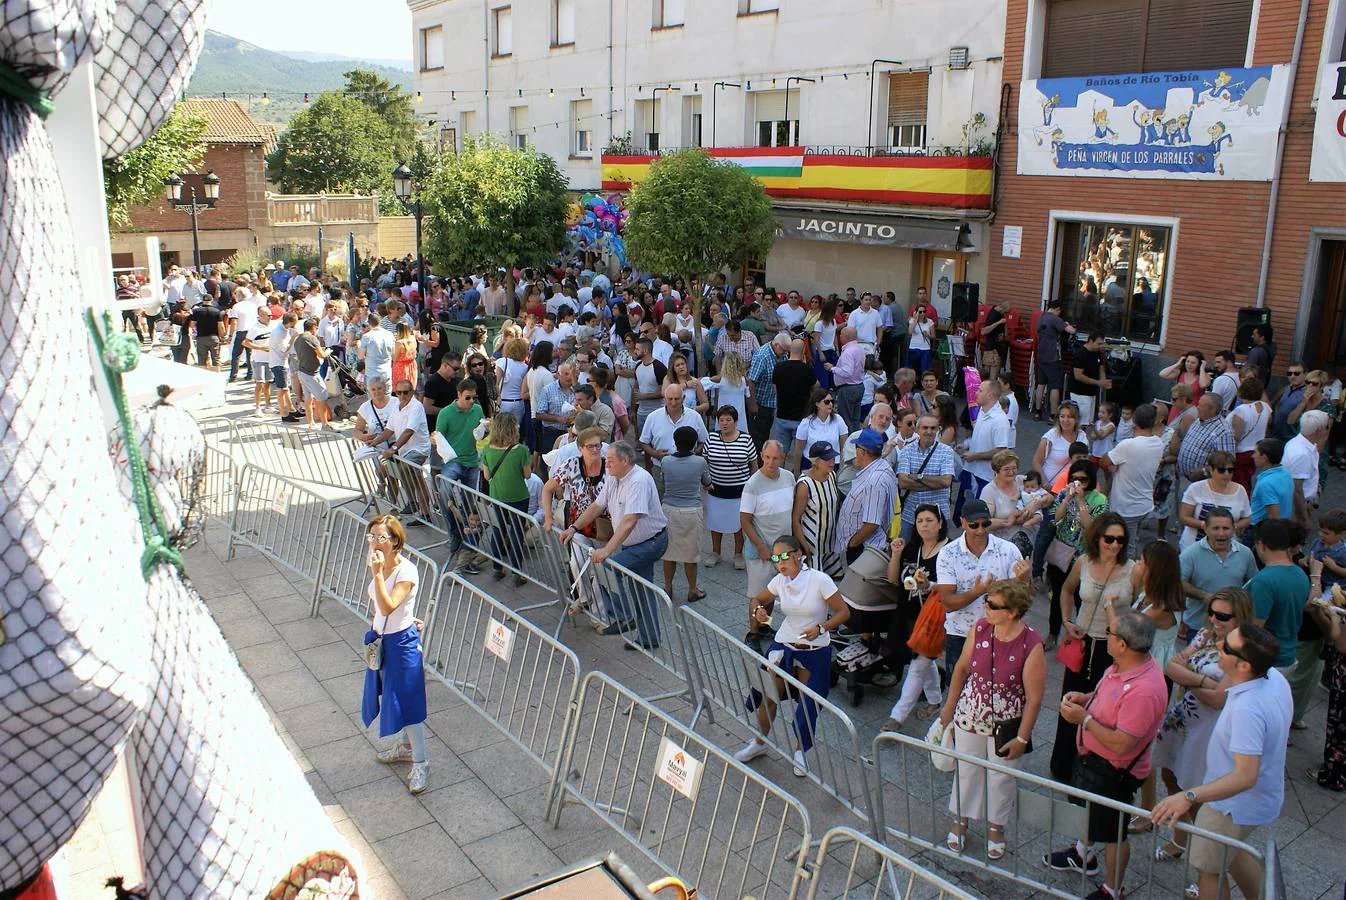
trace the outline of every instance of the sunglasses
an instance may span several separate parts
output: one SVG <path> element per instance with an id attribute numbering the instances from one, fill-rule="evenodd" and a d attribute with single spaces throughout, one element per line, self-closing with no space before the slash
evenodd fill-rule
<path id="1" fill-rule="evenodd" d="M 1309 386 L 1321 387 L 1323 383 L 1316 381 L 1306 381 L 1306 385 Z"/>
<path id="2" fill-rule="evenodd" d="M 974 530 L 979 530 L 989 528 L 990 524 L 989 520 L 979 520 L 967 522 L 964 524 L 965 529 Z"/>
<path id="3" fill-rule="evenodd" d="M 984 605 L 986 609 L 997 611 L 1003 611 L 1008 608 L 1006 604 L 998 604 L 991 601 L 987 600 Z"/>
<path id="4" fill-rule="evenodd" d="M 790 560 L 792 557 L 792 551 L 786 551 L 778 554 L 772 554 L 770 557 L 770 561 L 774 563 Z"/>
<path id="5" fill-rule="evenodd" d="M 1287 372 L 1287 375 L 1293 377 L 1303 376 L 1305 373 L 1301 370 L 1292 370 Z"/>
<path id="6" fill-rule="evenodd" d="M 831 398 L 824 398 L 819 402 L 822 404 L 833 405 L 835 401 Z"/>
<path id="7" fill-rule="evenodd" d="M 1126 536 L 1113 535 L 1109 534 L 1105 534 L 1100 537 L 1102 542 L 1112 545 L 1115 544 L 1125 544 L 1127 540 Z"/>
<path id="8" fill-rule="evenodd" d="M 392 540 L 391 536 L 387 535 L 382 535 L 368 534 L 366 537 L 368 543 L 390 543 Z"/>
<path id="9" fill-rule="evenodd" d="M 1248 661 L 1248 658 L 1238 649 L 1231 647 L 1227 638 L 1221 642 L 1220 648 L 1221 652 L 1227 655 L 1233 656 L 1244 661 Z"/>
<path id="10" fill-rule="evenodd" d="M 397 396 L 410 396 L 415 392 L 411 390 L 402 390 L 400 391 L 396 391 L 393 393 Z"/>
<path id="11" fill-rule="evenodd" d="M 1212 610 L 1209 611 L 1209 616 L 1213 619 L 1220 622 L 1228 622 L 1234 620 L 1235 616 L 1232 612 L 1219 612 Z"/>
<path id="12" fill-rule="evenodd" d="M 1232 466 L 1226 467 L 1212 467 L 1212 471 L 1227 474 L 1232 473 L 1236 470 Z"/>
<path id="13" fill-rule="evenodd" d="M 1076 484 L 1087 485 L 1090 480 L 1086 477 L 1075 477 L 1070 479 L 1071 482 Z"/>

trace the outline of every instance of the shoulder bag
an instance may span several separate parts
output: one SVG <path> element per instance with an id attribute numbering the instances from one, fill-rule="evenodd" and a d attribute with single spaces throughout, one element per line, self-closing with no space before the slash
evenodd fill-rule
<path id="1" fill-rule="evenodd" d="M 1058 646 L 1056 653 L 1056 658 L 1071 671 L 1078 674 L 1084 669 L 1085 661 L 1084 641 L 1080 639 L 1067 636 Z M 1088 623 L 1085 628 L 1086 635 L 1103 603 L 1102 596 L 1111 580 L 1110 576 L 1100 590 L 1100 595 Z M 1078 609 L 1076 619 L 1078 619 Z"/>
<path id="2" fill-rule="evenodd" d="M 1155 738 L 1151 738 L 1130 761 L 1125 768 L 1118 768 L 1104 758 L 1092 753 L 1079 752 L 1075 758 L 1073 783 L 1075 787 L 1112 799 L 1129 800 L 1144 781 L 1132 774 L 1132 769 L 1154 742 Z M 1083 728 L 1077 730 L 1076 745 L 1082 751 Z"/>
<path id="3" fill-rule="evenodd" d="M 926 454 L 921 464 L 913 475 L 913 477 L 920 477 L 939 445 L 938 439 L 932 445 Z M 905 491 L 899 491 L 899 511 L 902 503 L 904 504 L 910 490 Z"/>

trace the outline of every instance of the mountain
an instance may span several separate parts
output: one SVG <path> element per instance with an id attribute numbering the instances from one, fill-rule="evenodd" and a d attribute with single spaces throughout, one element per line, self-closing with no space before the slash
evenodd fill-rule
<path id="1" fill-rule="evenodd" d="M 374 70 L 390 82 L 411 91 L 412 79 L 410 72 L 364 60 L 346 58 L 319 60 L 304 60 L 262 48 L 243 40 L 208 30 L 197 66 L 187 90 L 189 96 L 225 96 L 242 101 L 255 120 L 283 126 L 302 105 L 302 94 L 306 91 L 315 96 L 322 91 L 338 89 L 344 85 L 343 73 L 355 67 Z M 262 103 L 262 93 L 268 94 L 268 102 Z"/>
<path id="2" fill-rule="evenodd" d="M 395 69 L 407 72 L 412 71 L 412 61 L 408 59 L 358 58 L 337 54 L 324 53 L 313 51 L 291 50 L 279 51 L 288 57 L 298 60 L 310 62 L 337 62 L 356 63 L 362 65 L 373 65 Z"/>

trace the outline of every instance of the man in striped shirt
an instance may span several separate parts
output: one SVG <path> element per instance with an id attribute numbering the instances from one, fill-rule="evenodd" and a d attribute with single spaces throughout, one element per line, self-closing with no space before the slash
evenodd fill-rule
<path id="1" fill-rule="evenodd" d="M 887 530 L 894 514 L 897 494 L 897 483 L 893 470 L 881 457 L 886 440 L 880 432 L 866 428 L 850 441 L 856 448 L 855 462 L 857 473 L 838 516 L 833 549 L 850 564 L 861 555 L 865 544 L 884 550 L 888 544 Z"/>
<path id="2" fill-rule="evenodd" d="M 950 520 L 950 488 L 956 469 L 954 449 L 938 441 L 939 421 L 936 415 L 927 414 L 920 417 L 917 426 L 918 439 L 906 445 L 898 455 L 897 468 L 898 487 L 904 492 L 901 510 L 902 520 L 902 537 L 909 538 L 913 530 L 915 510 L 922 504 L 932 504 L 938 507 L 946 521 Z"/>

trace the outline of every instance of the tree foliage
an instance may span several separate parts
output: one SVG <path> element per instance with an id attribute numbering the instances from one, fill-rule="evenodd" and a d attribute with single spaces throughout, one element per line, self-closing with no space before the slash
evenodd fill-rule
<path id="1" fill-rule="evenodd" d="M 407 155 L 416 142 L 417 126 L 411 97 L 398 85 L 370 70 L 355 68 L 344 73 L 346 84 L 342 93 L 366 105 L 383 120 L 400 154 Z"/>
<path id="2" fill-rule="evenodd" d="M 208 121 L 203 117 L 189 112 L 180 103 L 161 126 L 146 142 L 116 159 L 104 161 L 103 166 L 107 210 L 110 227 L 116 229 L 130 224 L 130 207 L 151 204 L 163 196 L 163 182 L 172 175 L 192 171 L 204 155 L 206 146 L 203 136 Z"/>
<path id="3" fill-rule="evenodd" d="M 267 156 L 268 177 L 287 193 L 359 193 L 392 192 L 392 171 L 397 165 L 398 149 L 388 123 L 367 104 L 343 92 L 325 92 L 291 120 L 290 126 L 281 136 L 274 151 Z"/>
<path id="4" fill-rule="evenodd" d="M 564 218 L 569 200 L 568 181 L 552 158 L 531 148 L 523 151 L 512 149 L 498 139 L 489 137 L 467 139 L 462 152 L 445 154 L 425 185 L 423 194 L 428 218 L 425 255 L 442 268 L 462 271 L 501 266 L 508 268 L 545 265 L 556 257 L 565 242 Z"/>

